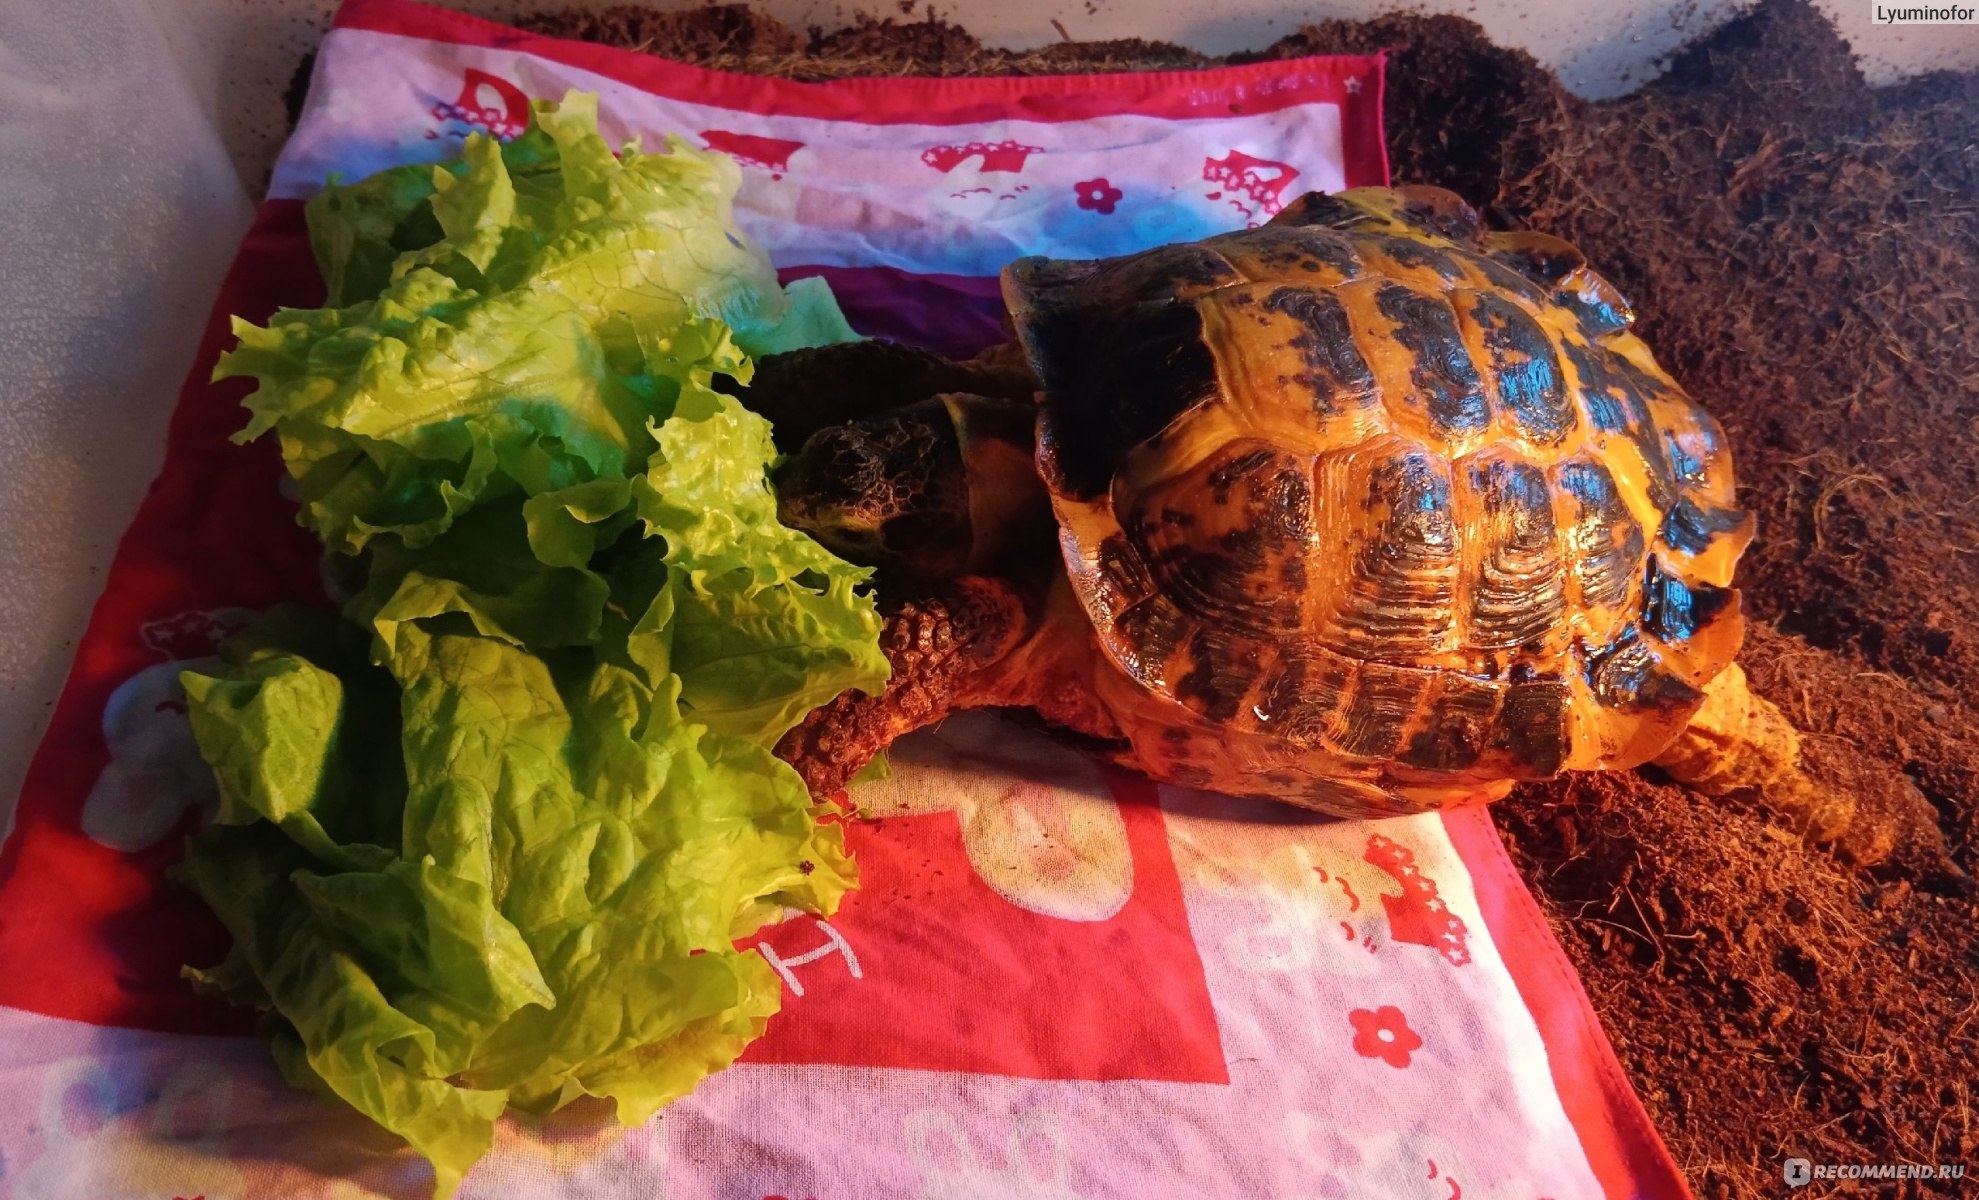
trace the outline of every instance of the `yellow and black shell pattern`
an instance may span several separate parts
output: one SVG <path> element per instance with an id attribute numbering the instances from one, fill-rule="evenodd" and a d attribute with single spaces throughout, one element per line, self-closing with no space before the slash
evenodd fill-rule
<path id="1" fill-rule="evenodd" d="M 1133 764 L 1159 779 L 1359 816 L 1417 811 L 1501 797 L 1516 780 L 1643 763 L 1668 745 L 1701 703 L 1703 687 L 1734 658 L 1744 631 L 1731 575 L 1754 525 L 1738 506 L 1723 430 L 1664 373 L 1634 333 L 1629 305 L 1566 241 L 1537 233 L 1486 233 L 1473 209 L 1441 189 L 1398 188 L 1308 195 L 1260 227 L 1105 261 L 1019 260 L 1004 272 L 1004 296 L 1043 386 L 1037 464 L 1052 494 L 1066 566 L 1102 649 L 1096 688 L 1131 743 Z"/>

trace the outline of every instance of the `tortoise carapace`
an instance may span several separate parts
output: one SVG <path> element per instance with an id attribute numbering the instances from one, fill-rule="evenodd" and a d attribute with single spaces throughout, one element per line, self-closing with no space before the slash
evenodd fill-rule
<path id="1" fill-rule="evenodd" d="M 1019 341 L 962 365 L 880 342 L 803 352 L 766 363 L 751 401 L 768 411 L 805 412 L 807 397 L 836 397 L 777 477 L 783 518 L 851 558 L 877 567 L 895 679 L 881 696 L 849 693 L 814 714 L 778 748 L 820 793 L 833 790 L 895 736 L 966 706 L 1021 706 L 1154 779 L 1358 816 L 1402 813 L 1503 796 L 1517 780 L 1663 760 L 1672 771 L 1718 792 L 1794 774 L 1798 755 L 1790 725 L 1748 692 L 1733 662 L 1743 631 L 1733 571 L 1754 524 L 1736 505 L 1731 459 L 1720 426 L 1663 372 L 1633 332 L 1630 306 L 1569 244 L 1539 232 L 1488 233 L 1466 203 L 1436 188 L 1309 194 L 1263 226 L 1104 261 L 1019 260 L 1003 272 L 1003 292 Z"/>

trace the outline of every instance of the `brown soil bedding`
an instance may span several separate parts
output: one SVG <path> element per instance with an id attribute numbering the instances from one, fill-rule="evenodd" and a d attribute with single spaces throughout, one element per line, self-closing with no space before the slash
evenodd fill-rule
<path id="1" fill-rule="evenodd" d="M 1761 532 L 1740 577 L 1755 625 L 1745 657 L 1756 687 L 1789 711 L 1828 770 L 1936 820 L 1959 867 L 1979 872 L 1979 631 L 1971 617 L 1979 592 L 1979 75 L 1935 75 L 1872 91 L 1832 29 L 1804 0 L 1774 0 L 1679 55 L 1666 76 L 1610 103 L 1581 102 L 1523 53 L 1496 48 L 1463 18 L 1407 16 L 1308 27 L 1250 58 L 1390 48 L 1389 134 L 1396 178 L 1452 186 L 1504 223 L 1540 227 L 1575 240 L 1638 305 L 1641 329 L 1670 370 L 1726 423 Z M 1715 804 L 1631 774 L 1524 788 L 1496 814 L 1583 977 L 1623 1062 L 1700 1196 L 1779 1195 L 1779 1162 L 1792 1153 L 1830 1163 L 1979 1162 L 1973 1091 L 1979 1048 L 1979 906 L 1941 871 L 1849 868 L 1744 808 Z M 890 19 L 807 37 L 733 6 L 668 13 L 549 14 L 527 25 L 719 67 L 806 78 L 903 73 L 971 74 L 1153 69 L 1213 62 L 1176 46 L 1134 42 L 1063 44 L 1024 54 L 985 50 L 963 29 L 934 20 Z M 1953 1184 L 1860 1184 L 1860 1195 L 1950 1195 Z"/>

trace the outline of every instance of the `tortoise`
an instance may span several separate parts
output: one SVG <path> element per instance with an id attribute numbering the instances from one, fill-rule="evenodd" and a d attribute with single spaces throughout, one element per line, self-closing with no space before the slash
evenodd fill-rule
<path id="1" fill-rule="evenodd" d="M 1520 780 L 1651 763 L 1710 795 L 1757 787 L 1807 825 L 1847 821 L 1802 769 L 1793 726 L 1748 687 L 1734 660 L 1744 632 L 1734 568 L 1755 527 L 1737 501 L 1723 429 L 1665 373 L 1633 331 L 1630 304 L 1566 241 L 1538 232 L 1488 232 L 1472 207 L 1440 188 L 1404 187 L 1305 195 L 1259 227 L 1100 261 L 1020 259 L 1000 279 L 1017 340 L 965 363 L 877 341 L 766 359 L 744 399 L 769 418 L 788 457 L 776 476 L 781 517 L 850 559 L 876 567 L 894 678 L 882 694 L 845 693 L 789 733 L 777 749 L 821 796 L 836 790 L 894 737 L 965 707 L 1018 707 L 1126 767 L 1163 782 L 1282 801 L 1350 818 L 1402 814 L 1501 798 Z"/>

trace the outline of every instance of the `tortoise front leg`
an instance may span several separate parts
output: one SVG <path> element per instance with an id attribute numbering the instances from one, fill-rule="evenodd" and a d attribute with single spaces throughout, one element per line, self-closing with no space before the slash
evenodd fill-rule
<path id="1" fill-rule="evenodd" d="M 850 561 L 878 568 L 883 650 L 894 670 L 887 686 L 876 696 L 849 690 L 815 711 L 781 740 L 775 752 L 795 767 L 816 796 L 830 795 L 897 737 L 963 709 L 996 706 L 1054 707 L 1037 699 L 1042 684 L 1073 668 L 1077 655 L 1040 653 L 1039 645 L 1060 640 L 1045 627 L 1087 630 L 1084 624 L 1051 619 L 1054 576 L 1063 587 L 1049 500 L 1033 466 L 1034 378 L 1012 346 L 960 363 L 887 343 L 855 343 L 772 357 L 738 398 L 771 421 L 787 458 L 774 473 L 781 519 Z M 1082 727 L 1108 728 L 1068 701 L 1058 702 Z M 1070 681 L 1056 692 L 1086 695 Z M 1041 657 L 1060 671 L 1040 670 Z"/>
<path id="2" fill-rule="evenodd" d="M 1055 546 L 1049 500 L 1031 464 L 1032 407 L 990 397 L 949 393 L 817 432 L 776 472 L 780 519 L 851 561 L 879 568 L 883 648 L 894 672 L 878 695 L 849 691 L 811 714 L 779 743 L 775 752 L 798 769 L 815 795 L 830 795 L 897 737 L 970 707 L 1032 707 L 1053 722 L 1100 734 L 1115 732 L 1095 708 L 1081 666 L 1091 627 L 1074 607 Z"/>
<path id="3" fill-rule="evenodd" d="M 1048 727 L 1080 739 L 1085 748 L 1132 767 L 1131 749 L 1093 689 L 1090 678 L 1098 660 L 1090 626 L 1061 571 L 1045 589 L 1017 586 L 1006 579 L 966 576 L 881 593 L 882 649 L 894 670 L 884 690 L 876 696 L 849 690 L 811 713 L 779 741 L 774 753 L 796 768 L 816 797 L 830 796 L 900 735 L 937 723 L 953 713 L 976 708 L 1030 708 Z"/>
<path id="4" fill-rule="evenodd" d="M 1032 621 L 1023 597 L 1004 581 L 967 576 L 917 595 L 882 594 L 880 604 L 883 623 L 881 646 L 892 667 L 892 677 L 877 696 L 850 689 L 814 711 L 780 740 L 774 753 L 797 769 L 814 796 L 829 797 L 897 738 L 962 710 L 1002 702 L 995 692 L 1002 674 L 995 668 L 1031 633 Z"/>
<path id="5" fill-rule="evenodd" d="M 1743 670 L 1734 662 L 1707 686 L 1705 703 L 1674 743 L 1652 762 L 1675 780 L 1711 798 L 1749 792 L 1811 840 L 1832 845 L 1864 867 L 1893 862 L 1939 878 L 1964 881 L 1963 873 L 1953 864 L 1929 806 L 1904 775 L 1892 769 L 1866 769 L 1856 760 L 1823 754 L 1817 742 L 1806 741 L 1777 707 L 1751 690 Z"/>

